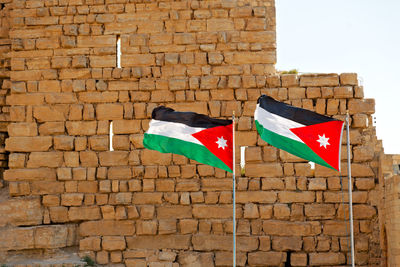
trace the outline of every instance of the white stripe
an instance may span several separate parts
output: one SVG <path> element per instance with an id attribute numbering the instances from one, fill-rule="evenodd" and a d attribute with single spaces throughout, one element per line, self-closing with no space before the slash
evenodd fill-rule
<path id="1" fill-rule="evenodd" d="M 196 133 L 205 129 L 206 128 L 199 128 L 187 126 L 186 124 L 173 122 L 162 121 L 154 119 L 150 121 L 150 126 L 146 134 L 153 134 L 179 139 L 184 141 L 191 142 L 197 144 L 202 145 L 197 139 L 192 136 L 192 134 Z"/>
<path id="2" fill-rule="evenodd" d="M 304 143 L 303 141 L 292 132 L 288 129 L 302 127 L 306 126 L 280 116 L 269 112 L 262 108 L 257 105 L 254 117 L 264 128 L 282 136 L 292 139 L 299 142 Z"/>

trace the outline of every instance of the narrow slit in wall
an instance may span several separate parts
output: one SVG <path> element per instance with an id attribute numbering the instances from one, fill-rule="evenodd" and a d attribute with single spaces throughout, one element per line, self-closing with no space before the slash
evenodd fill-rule
<path id="1" fill-rule="evenodd" d="M 117 35 L 116 50 L 116 56 L 117 68 L 121 68 L 121 39 L 120 35 Z"/>
<path id="2" fill-rule="evenodd" d="M 110 151 L 114 151 L 113 146 L 113 123 L 111 120 L 109 130 L 109 149 Z"/>

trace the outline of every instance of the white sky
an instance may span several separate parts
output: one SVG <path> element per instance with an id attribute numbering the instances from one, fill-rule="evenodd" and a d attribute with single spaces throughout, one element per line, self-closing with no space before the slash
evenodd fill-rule
<path id="1" fill-rule="evenodd" d="M 376 104 L 375 110 L 377 137 L 382 140 L 386 154 L 400 154 L 400 28 L 400 0 L 385 0 L 381 1 L 371 0 L 276 0 L 277 22 L 277 46 L 278 56 L 276 68 L 280 70 L 296 69 L 300 72 L 333 73 L 356 72 L 364 87 L 364 98 L 375 98 Z"/>

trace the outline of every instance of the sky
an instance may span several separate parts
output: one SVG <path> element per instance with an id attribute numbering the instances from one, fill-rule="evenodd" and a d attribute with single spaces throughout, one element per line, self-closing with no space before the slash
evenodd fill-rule
<path id="1" fill-rule="evenodd" d="M 276 0 L 277 24 L 277 60 L 276 69 L 281 70 L 297 69 L 301 73 L 338 73 L 349 72 L 358 73 L 359 82 L 364 86 L 364 98 L 375 98 L 375 123 L 378 139 L 383 140 L 384 149 L 386 154 L 400 154 L 400 14 L 400 0 L 303 0 L 299 1 L 289 0 Z"/>

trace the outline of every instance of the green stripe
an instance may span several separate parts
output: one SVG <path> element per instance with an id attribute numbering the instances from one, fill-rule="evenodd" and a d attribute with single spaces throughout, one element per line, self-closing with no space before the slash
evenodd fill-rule
<path id="1" fill-rule="evenodd" d="M 294 140 L 278 134 L 266 129 L 256 120 L 255 123 L 258 131 L 262 139 L 271 145 L 278 148 L 286 151 L 301 158 L 308 160 L 329 168 L 335 170 L 335 169 L 314 152 L 304 143 L 300 142 Z"/>
<path id="2" fill-rule="evenodd" d="M 195 160 L 201 163 L 222 169 L 229 172 L 233 171 L 224 163 L 207 149 L 205 146 L 189 142 L 183 141 L 179 139 L 167 137 L 159 135 L 145 133 L 144 135 L 143 144 L 146 148 L 164 153 L 172 153 L 182 155 L 190 159 Z"/>

